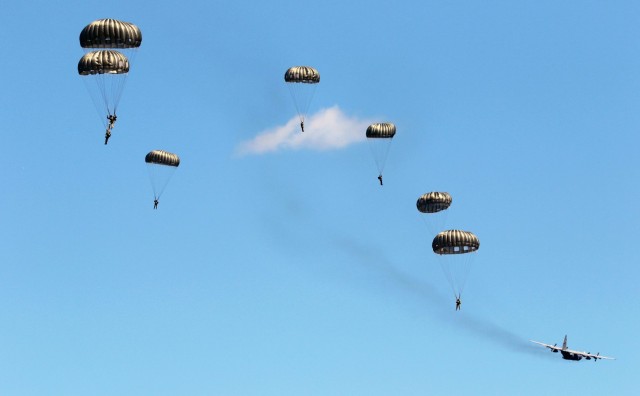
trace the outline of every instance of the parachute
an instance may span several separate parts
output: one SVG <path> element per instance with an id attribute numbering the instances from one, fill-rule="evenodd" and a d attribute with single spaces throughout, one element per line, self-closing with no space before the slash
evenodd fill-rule
<path id="1" fill-rule="evenodd" d="M 159 199 L 178 166 L 180 165 L 180 160 L 177 155 L 163 150 L 153 150 L 146 155 L 145 158 L 154 195 L 155 200 Z"/>
<path id="2" fill-rule="evenodd" d="M 424 194 L 418 198 L 416 205 L 418 210 L 423 213 L 436 213 L 448 209 L 452 202 L 452 198 L 450 194 L 446 192 L 430 192 Z"/>
<path id="3" fill-rule="evenodd" d="M 92 22 L 81 31 L 79 39 L 81 47 L 86 51 L 90 51 L 94 49 L 118 49 L 131 59 L 141 44 L 142 40 L 142 34 L 139 28 L 134 24 L 113 19 L 101 19 Z"/>
<path id="4" fill-rule="evenodd" d="M 446 192 L 430 192 L 424 194 L 417 199 L 416 206 L 418 211 L 428 216 L 420 216 L 429 228 L 429 231 L 433 234 L 437 233 L 437 231 L 442 229 L 446 220 L 447 214 L 447 210 L 450 206 L 452 202 L 452 198 L 450 194 Z"/>
<path id="5" fill-rule="evenodd" d="M 99 116 L 109 135 L 116 119 L 116 112 L 132 62 L 142 41 L 142 35 L 140 29 L 134 24 L 113 19 L 101 19 L 89 23 L 81 32 L 79 38 L 80 45 L 85 52 L 85 56 L 81 59 L 78 65 L 78 71 L 81 76 L 90 76 L 83 79 L 91 96 Z M 95 80 L 94 84 L 91 80 Z"/>
<path id="6" fill-rule="evenodd" d="M 296 66 L 290 68 L 285 72 L 284 79 L 290 90 L 301 123 L 304 123 L 309 107 L 315 92 L 316 86 L 320 81 L 320 74 L 315 68 L 307 66 Z"/>
<path id="7" fill-rule="evenodd" d="M 115 114 L 118 106 L 129 70 L 129 63 L 127 58 L 122 53 L 112 50 L 99 50 L 87 53 L 80 60 L 78 64 L 78 73 L 83 79 L 105 126 L 107 125 L 107 116 Z"/>
<path id="8" fill-rule="evenodd" d="M 388 154 L 391 142 L 396 133 L 396 128 L 394 124 L 390 123 L 377 123 L 369 126 L 366 131 L 366 137 L 379 173 L 379 175 L 382 175 Z"/>
<path id="9" fill-rule="evenodd" d="M 98 74 L 124 74 L 129 72 L 129 63 L 127 58 L 122 54 L 116 51 L 104 50 L 106 51 L 94 51 L 87 54 L 81 58 L 78 64 L 78 73 L 84 76 Z"/>
<path id="10" fill-rule="evenodd" d="M 320 77 L 319 73 L 315 68 L 307 66 L 296 66 L 288 69 L 285 74 L 285 82 L 296 83 L 305 83 L 314 84 L 320 82 Z"/>
<path id="11" fill-rule="evenodd" d="M 476 251 L 480 248 L 479 238 L 471 232 L 459 230 L 447 230 L 437 234 L 432 243 L 432 249 L 434 253 L 438 255 L 441 267 L 456 297 L 460 297 L 465 286 L 471 263 Z"/>

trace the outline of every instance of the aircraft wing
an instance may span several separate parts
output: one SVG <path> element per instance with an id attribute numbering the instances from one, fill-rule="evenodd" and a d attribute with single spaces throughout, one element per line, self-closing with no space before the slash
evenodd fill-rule
<path id="1" fill-rule="evenodd" d="M 599 353 L 595 354 L 592 354 L 588 352 L 578 351 L 568 350 L 565 352 L 573 353 L 571 354 L 583 356 L 581 357 L 588 359 L 590 359 L 599 360 L 597 359 L 615 360 L 615 358 L 603 356 L 599 355 Z"/>
<path id="2" fill-rule="evenodd" d="M 536 341 L 531 340 L 529 341 L 540 345 L 541 345 L 554 351 L 561 351 L 562 349 L 562 348 L 555 345 L 551 345 Z"/>

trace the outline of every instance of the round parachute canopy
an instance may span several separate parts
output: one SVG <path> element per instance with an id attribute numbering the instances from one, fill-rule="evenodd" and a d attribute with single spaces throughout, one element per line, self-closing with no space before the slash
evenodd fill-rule
<path id="1" fill-rule="evenodd" d="M 423 213 L 436 213 L 448 209 L 452 202 L 452 198 L 450 194 L 446 192 L 430 192 L 424 194 L 418 198 L 416 205 L 418 210 Z"/>
<path id="2" fill-rule="evenodd" d="M 290 83 L 302 83 L 315 84 L 320 82 L 320 77 L 319 73 L 315 68 L 307 66 L 296 66 L 288 69 L 285 73 L 284 78 L 285 82 Z"/>
<path id="3" fill-rule="evenodd" d="M 174 167 L 178 167 L 180 163 L 179 157 L 175 154 L 162 150 L 153 150 L 147 154 L 145 158 L 145 162 L 149 164 L 155 164 L 169 166 Z"/>
<path id="4" fill-rule="evenodd" d="M 394 124 L 390 123 L 377 123 L 369 126 L 366 131 L 366 138 L 393 138 L 396 133 L 396 128 Z"/>
<path id="5" fill-rule="evenodd" d="M 124 55 L 117 51 L 109 50 L 101 50 L 99 51 L 93 51 L 86 54 L 81 58 L 78 64 L 78 73 L 81 75 L 108 74 L 125 74 L 129 72 L 129 64 L 128 60 Z"/>
<path id="6" fill-rule="evenodd" d="M 376 123 L 369 126 L 366 131 L 367 140 L 380 175 L 382 175 L 386 162 L 391 143 L 396 132 L 396 128 L 394 124 L 390 123 Z"/>
<path id="7" fill-rule="evenodd" d="M 140 47 L 142 40 L 142 35 L 140 29 L 134 24 L 113 19 L 101 19 L 93 22 L 88 25 L 81 31 L 79 39 L 82 48 L 136 48 Z"/>
<path id="8" fill-rule="evenodd" d="M 440 255 L 459 254 L 469 253 L 477 251 L 480 245 L 479 239 L 471 232 L 459 230 L 448 230 L 439 233 L 433 240 L 432 245 L 433 252 Z"/>

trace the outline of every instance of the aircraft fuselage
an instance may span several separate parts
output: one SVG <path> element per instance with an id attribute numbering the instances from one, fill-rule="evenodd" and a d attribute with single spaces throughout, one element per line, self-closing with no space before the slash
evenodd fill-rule
<path id="1" fill-rule="evenodd" d="M 580 361 L 583 357 L 579 355 L 574 354 L 570 352 L 564 351 L 560 351 L 562 355 L 562 358 L 566 360 Z"/>

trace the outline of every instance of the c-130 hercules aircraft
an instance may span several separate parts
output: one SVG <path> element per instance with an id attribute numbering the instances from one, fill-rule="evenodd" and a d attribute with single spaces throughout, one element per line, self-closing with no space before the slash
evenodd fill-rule
<path id="1" fill-rule="evenodd" d="M 599 359 L 615 360 L 615 358 L 603 356 L 600 356 L 599 353 L 594 355 L 589 352 L 576 351 L 568 349 L 567 344 L 567 335 L 565 335 L 562 347 L 556 347 L 557 344 L 551 345 L 531 340 L 530 341 L 534 343 L 538 344 L 550 349 L 554 353 L 560 352 L 562 354 L 562 358 L 566 360 L 570 360 L 579 361 L 584 358 L 588 360 L 594 359 L 592 360 L 596 361 Z"/>

